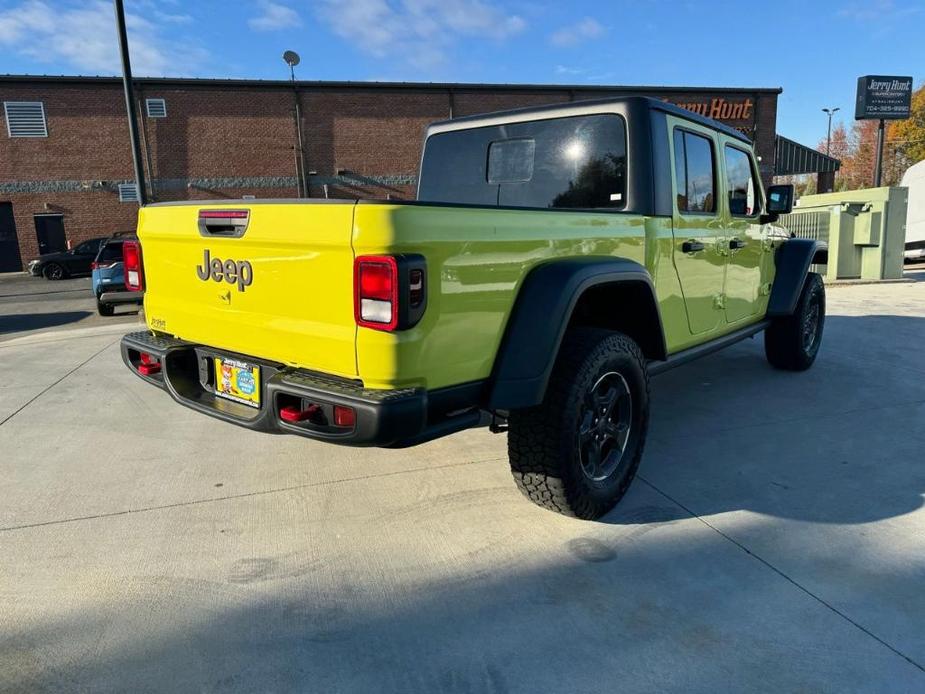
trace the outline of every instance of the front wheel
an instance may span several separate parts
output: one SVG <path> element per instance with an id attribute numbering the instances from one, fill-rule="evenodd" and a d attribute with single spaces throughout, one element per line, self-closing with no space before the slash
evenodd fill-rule
<path id="1" fill-rule="evenodd" d="M 64 267 L 57 263 L 51 263 L 44 268 L 43 273 L 44 277 L 49 280 L 62 280 L 66 275 Z"/>
<path id="2" fill-rule="evenodd" d="M 785 370 L 802 371 L 811 367 L 817 356 L 821 343 L 825 319 L 825 290 L 823 280 L 818 273 L 808 273 L 794 314 L 790 316 L 775 318 L 765 332 L 765 351 L 768 362 L 776 368 Z"/>
<path id="3" fill-rule="evenodd" d="M 542 405 L 510 412 L 508 442 L 510 464 L 515 481 L 522 492 L 532 501 L 545 508 L 584 519 L 596 519 L 612 509 L 628 489 L 640 462 L 647 432 L 649 413 L 649 385 L 644 356 L 634 341 L 623 334 L 596 329 L 579 328 L 566 335 Z"/>

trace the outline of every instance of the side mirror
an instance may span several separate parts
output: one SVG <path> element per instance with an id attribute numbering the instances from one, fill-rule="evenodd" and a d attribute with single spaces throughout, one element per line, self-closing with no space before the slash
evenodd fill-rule
<path id="1" fill-rule="evenodd" d="M 794 195 L 794 186 L 791 184 L 771 185 L 767 192 L 766 214 L 762 216 L 762 223 L 768 223 L 776 221 L 781 214 L 787 214 L 792 211 Z"/>

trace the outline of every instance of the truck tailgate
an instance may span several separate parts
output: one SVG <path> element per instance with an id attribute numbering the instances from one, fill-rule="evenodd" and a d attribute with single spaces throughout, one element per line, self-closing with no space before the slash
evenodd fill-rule
<path id="1" fill-rule="evenodd" d="M 140 209 L 139 228 L 145 279 L 145 310 L 148 327 L 185 340 L 262 359 L 348 377 L 356 377 L 355 324 L 353 313 L 353 253 L 351 245 L 354 202 L 259 202 L 247 200 L 217 204 L 213 202 L 151 205 Z"/>

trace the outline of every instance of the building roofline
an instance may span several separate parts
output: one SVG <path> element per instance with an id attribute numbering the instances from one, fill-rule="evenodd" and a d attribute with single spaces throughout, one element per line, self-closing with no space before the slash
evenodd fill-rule
<path id="1" fill-rule="evenodd" d="M 744 93 L 780 94 L 784 90 L 780 87 L 696 87 L 639 85 L 539 84 L 424 82 L 331 81 L 317 80 L 296 80 L 295 85 L 300 88 L 311 89 L 332 89 L 355 88 L 376 90 L 407 89 L 424 90 L 497 91 L 550 91 L 595 92 L 603 90 L 613 92 L 636 92 L 653 91 L 665 93 L 701 93 L 705 94 Z M 282 88 L 293 89 L 293 83 L 287 80 L 149 77 L 137 77 L 132 80 L 137 84 L 155 86 L 198 87 Z M 87 84 L 121 84 L 121 77 L 67 75 L 42 75 L 0 74 L 0 83 Z"/>

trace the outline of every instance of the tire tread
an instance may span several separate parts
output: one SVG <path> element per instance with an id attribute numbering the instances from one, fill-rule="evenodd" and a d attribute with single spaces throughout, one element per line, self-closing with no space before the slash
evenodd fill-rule
<path id="1" fill-rule="evenodd" d="M 560 430 L 563 405 L 573 396 L 572 388 L 596 349 L 604 349 L 612 353 L 623 352 L 638 364 L 644 380 L 644 400 L 648 404 L 650 384 L 645 359 L 638 345 L 629 336 L 595 328 L 576 328 L 567 333 L 547 388 L 543 403 L 539 406 L 511 412 L 508 445 L 510 465 L 516 485 L 526 497 L 541 507 L 572 517 L 595 518 L 607 511 L 592 499 L 578 493 L 562 466 L 562 461 L 569 452 L 563 449 Z M 626 492 L 641 459 L 648 421 L 648 407 L 643 412 L 643 427 L 629 471 L 621 485 L 611 506 Z"/>

